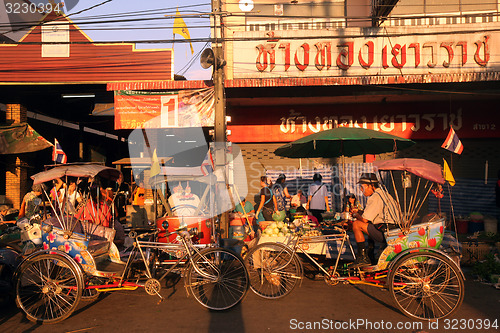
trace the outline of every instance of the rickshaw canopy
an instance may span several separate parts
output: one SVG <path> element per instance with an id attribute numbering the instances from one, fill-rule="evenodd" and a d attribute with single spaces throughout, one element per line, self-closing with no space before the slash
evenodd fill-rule
<path id="1" fill-rule="evenodd" d="M 96 164 L 64 164 L 42 172 L 36 174 L 30 177 L 34 180 L 34 184 L 38 184 L 42 183 L 67 176 L 73 177 L 77 177 L 86 178 L 98 176 L 115 181 L 120 177 L 121 173 L 118 169 Z"/>
<path id="2" fill-rule="evenodd" d="M 204 174 L 199 166 L 195 167 L 166 167 L 164 166 L 160 168 L 160 173 L 150 178 L 149 182 L 152 187 L 161 184 L 165 183 L 165 181 L 194 181 L 206 184 L 215 184 L 218 178 L 213 174 L 204 175 Z"/>
<path id="3" fill-rule="evenodd" d="M 445 180 L 443 176 L 441 166 L 437 164 L 423 159 L 409 158 L 404 158 L 400 159 L 396 159 L 377 161 L 373 162 L 373 166 L 379 170 L 388 171 L 406 171 L 411 173 L 417 176 L 440 184 L 444 184 Z"/>

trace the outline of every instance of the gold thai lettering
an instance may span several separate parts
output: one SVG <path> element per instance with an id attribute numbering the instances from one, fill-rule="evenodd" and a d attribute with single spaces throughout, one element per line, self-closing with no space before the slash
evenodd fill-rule
<path id="1" fill-rule="evenodd" d="M 423 61 L 428 68 L 435 68 L 438 64 L 444 68 L 450 68 L 454 62 L 464 67 L 468 60 L 468 42 L 463 40 L 456 42 L 448 40 L 439 42 L 431 41 L 420 43 L 413 42 L 406 44 L 397 43 L 393 45 L 389 43 L 381 45 L 380 53 L 376 54 L 376 44 L 370 40 L 358 45 L 353 41 L 346 40 L 340 43 L 337 47 L 336 54 L 332 48 L 333 42 L 329 41 L 319 41 L 313 44 L 303 43 L 294 50 L 290 42 L 268 43 L 257 45 L 256 69 L 261 72 L 267 71 L 271 72 L 276 70 L 277 66 L 283 64 L 284 71 L 289 71 L 293 64 L 301 72 L 313 70 L 322 71 L 330 71 L 334 74 L 334 64 L 338 69 L 346 71 L 356 66 L 367 70 L 377 65 L 384 69 L 392 68 L 401 69 L 409 65 L 418 68 Z M 485 35 L 482 39 L 475 42 L 474 63 L 481 67 L 486 67 L 491 58 L 490 43 L 490 35 Z M 315 52 L 314 59 L 311 59 L 311 49 L 314 45 Z M 291 63 L 292 51 L 294 56 L 293 63 Z M 459 60 L 455 60 L 455 55 L 460 56 Z M 309 66 L 313 60 L 315 66 Z M 413 60 L 413 64 L 407 64 Z M 355 60 L 355 51 L 357 55 Z"/>
<path id="2" fill-rule="evenodd" d="M 441 48 L 445 48 L 447 50 L 448 56 L 448 60 L 444 60 L 443 63 L 443 67 L 448 68 L 454 57 L 454 52 L 452 48 L 453 43 L 451 42 L 442 42 L 440 45 Z"/>
<path id="3" fill-rule="evenodd" d="M 331 65 L 331 43 L 329 42 L 319 42 L 315 44 L 317 51 L 317 53 L 315 59 L 315 64 L 316 68 L 320 71 L 326 66 L 326 69 L 330 69 Z"/>
<path id="4" fill-rule="evenodd" d="M 420 128 L 420 115 L 418 114 L 411 114 L 407 116 L 409 117 L 407 118 L 413 118 L 415 120 L 413 124 L 414 124 L 410 129 L 415 132 L 417 132 Z"/>
<path id="5" fill-rule="evenodd" d="M 262 45 L 264 44 L 260 44 L 255 48 L 257 48 L 259 52 L 257 57 L 256 64 L 257 69 L 261 72 L 265 71 L 267 68 L 269 63 L 270 71 L 272 71 L 275 67 L 275 62 L 276 64 L 275 57 L 275 49 L 274 51 L 275 44 L 270 44 Z M 269 61 L 268 60 L 269 57 Z"/>
<path id="6" fill-rule="evenodd" d="M 403 68 L 406 63 L 406 45 L 401 46 L 400 44 L 395 44 L 391 52 L 393 56 L 392 60 L 392 64 L 394 67 L 399 69 Z M 400 60 L 397 59 L 398 56 L 400 56 Z"/>
<path id="7" fill-rule="evenodd" d="M 436 43 L 432 42 L 430 43 L 425 43 L 423 44 L 423 48 L 430 48 L 431 59 L 428 61 L 427 65 L 429 68 L 433 68 L 436 66 L 437 62 L 436 58 L 437 58 L 436 52 L 437 54 L 436 47 Z"/>
<path id="8" fill-rule="evenodd" d="M 395 129 L 394 116 L 391 116 L 385 115 L 380 118 L 380 129 L 385 132 L 390 132 L 394 130 Z"/>
<path id="9" fill-rule="evenodd" d="M 397 119 L 401 119 L 400 123 L 401 125 L 401 129 L 403 132 L 406 131 L 407 128 L 406 115 L 396 115 L 395 118 Z"/>
<path id="10" fill-rule="evenodd" d="M 315 122 L 314 126 L 311 122 L 308 122 L 308 126 L 309 130 L 310 130 L 315 133 L 319 132 L 321 129 L 321 118 L 319 117 L 315 117 Z"/>
<path id="11" fill-rule="evenodd" d="M 286 133 L 291 132 L 289 133 L 294 133 L 295 131 L 295 117 L 282 117 L 281 119 L 280 117 L 281 123 L 280 128 L 281 132 Z"/>
<path id="12" fill-rule="evenodd" d="M 429 124 L 424 127 L 427 131 L 431 131 L 433 130 L 435 125 L 434 120 L 435 114 L 425 114 L 421 116 L 423 120 L 427 120 Z"/>
<path id="13" fill-rule="evenodd" d="M 352 65 L 354 61 L 354 55 L 353 57 L 354 52 L 353 50 L 354 46 L 354 42 L 346 42 L 337 46 L 341 48 L 341 49 L 337 58 L 337 65 L 340 69 L 344 70 L 348 70 Z"/>
<path id="14" fill-rule="evenodd" d="M 361 49 L 359 51 L 358 60 L 361 66 L 366 69 L 370 68 L 374 61 L 374 44 L 372 41 L 368 41 L 370 42 L 365 43 Z M 368 50 L 368 61 L 364 61 L 362 53 L 365 46 Z"/>
<path id="15" fill-rule="evenodd" d="M 415 67 L 415 68 L 419 66 L 420 62 L 420 44 L 418 43 L 411 43 L 408 47 L 408 48 L 412 48 L 414 49 L 415 61 L 414 59 Z"/>
<path id="16" fill-rule="evenodd" d="M 448 125 L 448 114 L 444 113 L 440 113 L 436 115 L 438 116 L 437 117 L 441 118 L 442 120 L 442 125 L 443 125 L 442 129 L 445 130 L 447 129 Z"/>
<path id="17" fill-rule="evenodd" d="M 387 60 L 387 46 L 384 46 L 382 50 L 382 66 L 385 70 L 386 69 L 389 67 Z"/>
<path id="18" fill-rule="evenodd" d="M 305 43 L 303 43 L 297 51 L 296 50 L 294 61 L 295 59 L 295 64 L 298 70 L 303 71 L 308 67 L 309 63 L 309 48 L 310 50 L 309 44 Z M 299 59 L 299 55 L 301 48 L 303 51 L 303 62 L 301 63 Z"/>
<path id="19" fill-rule="evenodd" d="M 340 115 L 336 115 L 320 117 L 320 116 L 307 117 L 291 111 L 289 116 L 280 118 L 281 123 L 280 130 L 283 133 L 294 133 L 298 130 L 301 134 L 316 133 L 322 130 L 326 130 L 338 127 L 345 127 L 368 128 L 378 131 L 389 132 L 397 131 L 400 132 L 405 132 L 409 129 L 413 132 L 417 132 L 423 130 L 430 132 L 439 128 L 445 131 L 451 126 L 456 130 L 462 129 L 462 109 L 458 109 L 456 112 L 432 114 L 403 114 L 374 116 L 370 119 L 366 116 Z"/>
<path id="20" fill-rule="evenodd" d="M 462 108 L 458 108 L 456 115 L 455 113 L 450 113 L 450 118 L 449 123 L 448 123 L 450 127 L 452 127 L 456 130 L 460 130 L 462 127 Z"/>
<path id="21" fill-rule="evenodd" d="M 461 65 L 463 66 L 466 64 L 467 60 L 467 42 L 463 41 L 460 41 L 455 44 L 459 47 L 461 47 Z"/>
<path id="22" fill-rule="evenodd" d="M 490 55 L 488 41 L 490 37 L 489 35 L 485 36 L 484 37 L 484 41 L 475 41 L 476 49 L 474 56 L 474 59 L 476 63 L 480 66 L 485 67 L 489 61 L 490 57 Z M 481 59 L 480 53 L 481 47 L 483 50 L 483 56 Z"/>
<path id="23" fill-rule="evenodd" d="M 284 70 L 286 71 L 289 69 L 290 65 L 290 43 L 280 43 L 279 48 L 284 50 L 284 62 L 285 60 Z"/>

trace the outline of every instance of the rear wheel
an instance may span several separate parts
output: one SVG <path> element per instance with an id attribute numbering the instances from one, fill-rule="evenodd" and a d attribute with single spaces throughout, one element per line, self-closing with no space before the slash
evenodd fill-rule
<path id="1" fill-rule="evenodd" d="M 106 281 L 98 277 L 90 277 L 86 282 L 82 292 L 81 301 L 85 301 L 90 302 L 94 301 L 98 299 L 100 295 L 100 293 L 96 288 L 92 288 L 92 286 L 96 286 L 105 284 Z"/>
<path id="2" fill-rule="evenodd" d="M 30 321 L 41 323 L 57 323 L 67 318 L 76 308 L 81 298 L 83 287 L 83 281 L 82 274 L 77 265 L 61 255 L 55 254 L 41 254 L 34 257 L 27 259 L 21 266 L 18 272 L 16 284 L 16 302 L 26 315 Z"/>
<path id="3" fill-rule="evenodd" d="M 186 272 L 186 285 L 191 293 L 200 304 L 209 309 L 216 310 L 224 310 L 232 307 L 239 303 L 245 296 L 249 286 L 248 273 L 242 259 L 234 252 L 219 248 L 212 248 L 203 250 L 193 258 L 193 263 Z"/>
<path id="4" fill-rule="evenodd" d="M 265 298 L 272 299 L 280 298 L 289 294 L 295 287 L 298 282 L 302 277 L 302 268 L 300 260 L 289 247 L 278 243 L 263 243 L 251 249 L 246 256 L 245 260 L 250 278 L 250 288 L 258 295 Z"/>
<path id="5" fill-rule="evenodd" d="M 448 316 L 455 312 L 460 306 L 463 301 L 464 295 L 464 279 L 458 267 L 449 259 L 445 256 L 439 253 L 429 252 L 417 252 L 403 257 L 396 262 L 389 275 L 388 280 L 391 294 L 398 308 L 408 317 L 423 320 L 434 320 L 443 318 Z"/>

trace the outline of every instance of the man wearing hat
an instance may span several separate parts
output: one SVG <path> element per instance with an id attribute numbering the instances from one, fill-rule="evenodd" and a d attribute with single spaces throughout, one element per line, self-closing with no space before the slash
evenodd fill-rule
<path id="1" fill-rule="evenodd" d="M 366 234 L 372 239 L 378 242 L 384 242 L 384 232 L 389 225 L 395 225 L 395 220 L 396 204 L 393 198 L 379 187 L 378 179 L 374 173 L 365 173 L 361 175 L 358 183 L 363 194 L 368 197 L 366 205 L 362 215 L 354 214 L 356 219 L 353 223 L 353 230 L 357 244 L 358 249 L 358 253 L 355 263 L 350 267 L 360 267 L 372 265 L 365 246 L 365 238 L 364 234 Z"/>

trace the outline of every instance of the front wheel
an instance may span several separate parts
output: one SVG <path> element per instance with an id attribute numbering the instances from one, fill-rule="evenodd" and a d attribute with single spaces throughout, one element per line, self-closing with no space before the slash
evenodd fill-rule
<path id="1" fill-rule="evenodd" d="M 388 281 L 391 295 L 399 309 L 408 317 L 423 320 L 436 320 L 449 316 L 458 309 L 463 301 L 464 295 L 464 279 L 458 267 L 449 259 L 445 256 L 439 253 L 429 252 L 417 252 L 405 256 L 398 260 L 392 268 L 388 277 Z"/>
<path id="2" fill-rule="evenodd" d="M 213 248 L 203 250 L 193 258 L 193 262 L 188 268 L 186 272 L 186 286 L 198 302 L 205 307 L 212 310 L 224 310 L 232 307 L 239 303 L 245 296 L 249 285 L 248 273 L 242 260 L 236 253 L 220 248 Z"/>
<path id="3" fill-rule="evenodd" d="M 299 258 L 290 248 L 282 244 L 276 243 L 263 243 L 251 249 L 246 255 L 245 260 L 250 278 L 250 288 L 258 295 L 264 298 L 275 299 L 283 297 L 287 295 L 293 290 L 300 279 L 302 279 L 302 266 Z"/>
<path id="4" fill-rule="evenodd" d="M 41 323 L 56 323 L 64 320 L 74 311 L 78 304 L 82 295 L 83 285 L 83 281 L 82 274 L 77 265 L 61 255 L 55 254 L 40 254 L 28 259 L 22 263 L 17 273 L 16 288 L 16 303 L 22 310 L 30 321 Z"/>

